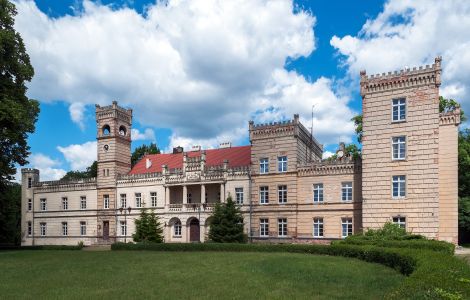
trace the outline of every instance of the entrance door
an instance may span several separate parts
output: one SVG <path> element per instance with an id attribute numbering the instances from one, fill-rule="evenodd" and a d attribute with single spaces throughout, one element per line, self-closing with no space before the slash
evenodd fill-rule
<path id="1" fill-rule="evenodd" d="M 200 230 L 199 221 L 196 219 L 192 219 L 190 223 L 190 242 L 200 242 Z"/>
<path id="2" fill-rule="evenodd" d="M 103 238 L 104 240 L 108 240 L 109 238 L 109 221 L 103 221 Z"/>

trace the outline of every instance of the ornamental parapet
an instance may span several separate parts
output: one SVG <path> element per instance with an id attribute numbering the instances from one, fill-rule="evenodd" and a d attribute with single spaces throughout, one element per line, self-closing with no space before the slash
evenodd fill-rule
<path id="1" fill-rule="evenodd" d="M 439 120 L 439 125 L 459 125 L 461 121 L 460 116 L 461 112 L 460 108 L 456 108 L 455 110 L 446 112 L 440 113 Z"/>
<path id="2" fill-rule="evenodd" d="M 96 178 L 94 177 L 92 178 L 88 178 L 72 180 L 63 180 L 49 181 L 35 182 L 33 186 L 35 188 L 35 192 L 45 192 L 60 191 L 79 190 L 92 189 L 96 189 Z"/>
<path id="3" fill-rule="evenodd" d="M 441 83 L 441 65 L 442 57 L 436 57 L 434 64 L 430 65 L 408 68 L 397 71 L 373 75 L 367 75 L 365 70 L 360 72 L 360 85 L 362 98 L 369 93 L 378 92 L 382 92 L 386 90 L 391 90 L 415 86 L 420 86 L 434 84 L 439 87 Z"/>
<path id="4" fill-rule="evenodd" d="M 315 176 L 332 175 L 336 175 L 351 174 L 360 173 L 362 168 L 361 160 L 359 159 L 346 158 L 341 160 L 324 160 L 320 162 L 314 162 L 308 165 L 301 166 L 297 168 L 298 176 Z"/>

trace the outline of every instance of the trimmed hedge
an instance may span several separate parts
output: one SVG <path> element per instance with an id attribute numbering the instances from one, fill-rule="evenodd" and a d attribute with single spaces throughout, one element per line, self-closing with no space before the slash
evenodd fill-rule
<path id="1" fill-rule="evenodd" d="M 35 246 L 2 246 L 1 245 L 0 250 L 80 250 L 84 247 L 81 245 L 37 245 Z"/>
<path id="2" fill-rule="evenodd" d="M 243 252 L 247 251 L 254 252 L 280 252 L 303 253 L 322 255 L 341 256 L 355 258 L 370 262 L 378 263 L 395 269 L 407 276 L 400 287 L 387 296 L 388 299 L 470 299 L 470 268 L 464 261 L 453 256 L 448 249 L 444 251 L 443 247 L 433 251 L 422 248 L 416 249 L 417 244 L 392 248 L 385 248 L 374 245 L 359 245 L 343 243 L 336 243 L 332 245 L 273 244 L 219 244 L 215 243 L 187 244 L 176 244 L 172 243 L 160 244 L 143 243 L 133 244 L 116 243 L 112 245 L 112 250 L 141 250 L 164 251 L 222 251 Z"/>

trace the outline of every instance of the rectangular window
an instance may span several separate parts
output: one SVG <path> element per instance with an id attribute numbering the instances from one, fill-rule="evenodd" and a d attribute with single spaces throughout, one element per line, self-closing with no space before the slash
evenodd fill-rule
<path id="1" fill-rule="evenodd" d="M 127 225 L 126 221 L 120 221 L 121 233 L 122 236 L 127 236 Z"/>
<path id="2" fill-rule="evenodd" d="M 278 186 L 278 199 L 279 203 L 284 204 L 282 203 L 287 203 L 287 185 L 282 185 Z"/>
<path id="3" fill-rule="evenodd" d="M 352 182 L 345 182 L 343 183 L 342 184 L 342 201 L 352 201 L 353 197 L 353 191 Z"/>
<path id="4" fill-rule="evenodd" d="M 342 218 L 342 237 L 344 238 L 350 235 L 352 235 L 353 231 L 352 223 L 352 219 L 350 218 Z"/>
<path id="5" fill-rule="evenodd" d="M 263 218 L 261 219 L 260 220 L 260 237 L 268 237 L 269 235 L 269 220 L 267 218 Z"/>
<path id="6" fill-rule="evenodd" d="M 192 203 L 192 193 L 187 193 L 187 203 Z"/>
<path id="7" fill-rule="evenodd" d="M 314 184 L 313 187 L 313 202 L 315 203 L 319 203 L 323 202 L 323 184 Z"/>
<path id="8" fill-rule="evenodd" d="M 150 195 L 151 201 L 151 205 L 152 207 L 156 207 L 157 205 L 157 193 L 155 192 L 151 192 Z"/>
<path id="9" fill-rule="evenodd" d="M 393 198 L 402 198 L 406 196 L 406 176 L 402 175 L 398 176 L 393 176 L 392 179 L 392 192 Z"/>
<path id="10" fill-rule="evenodd" d="M 120 194 L 120 197 L 121 207 L 126 208 L 127 206 L 127 198 L 126 194 Z"/>
<path id="11" fill-rule="evenodd" d="M 235 188 L 236 202 L 236 204 L 241 205 L 243 204 L 244 199 L 243 199 L 244 197 L 243 188 L 239 187 L 241 188 Z"/>
<path id="12" fill-rule="evenodd" d="M 40 210 L 42 211 L 46 211 L 47 209 L 47 199 L 43 198 L 41 199 L 40 200 Z"/>
<path id="13" fill-rule="evenodd" d="M 406 229 L 406 218 L 404 217 L 393 217 L 393 223 L 397 224 L 401 228 Z"/>
<path id="14" fill-rule="evenodd" d="M 269 190 L 268 186 L 261 186 L 260 189 L 260 204 L 268 204 L 269 202 Z"/>
<path id="15" fill-rule="evenodd" d="M 174 235 L 177 236 L 181 236 L 182 234 L 182 225 L 180 221 L 179 220 L 175 222 L 174 227 Z"/>
<path id="16" fill-rule="evenodd" d="M 86 209 L 87 205 L 86 196 L 81 196 L 80 199 L 80 209 Z"/>
<path id="17" fill-rule="evenodd" d="M 80 234 L 81 236 L 85 236 L 86 234 L 87 229 L 86 227 L 86 223 L 85 221 L 81 221 L 80 224 Z"/>
<path id="18" fill-rule="evenodd" d="M 135 193 L 135 205 L 137 208 L 141 208 L 142 206 L 142 200 L 141 193 Z"/>
<path id="19" fill-rule="evenodd" d="M 393 99 L 392 102 L 392 120 L 395 121 L 404 121 L 406 118 L 406 102 L 405 98 L 401 98 L 399 99 Z"/>
<path id="20" fill-rule="evenodd" d="M 109 209 L 110 205 L 110 200 L 109 195 L 103 195 L 103 201 L 104 209 Z"/>
<path id="21" fill-rule="evenodd" d="M 43 222 L 41 222 L 40 225 L 40 236 L 46 236 L 47 232 L 47 224 Z"/>
<path id="22" fill-rule="evenodd" d="M 68 198 L 66 197 L 62 197 L 62 209 L 64 210 L 68 210 Z"/>
<path id="23" fill-rule="evenodd" d="M 269 159 L 267 158 L 261 158 L 260 161 L 260 174 L 265 174 L 269 172 Z"/>
<path id="24" fill-rule="evenodd" d="M 400 136 L 398 137 L 393 137 L 392 140 L 392 154 L 393 160 L 404 160 L 406 157 L 406 137 L 404 136 Z"/>
<path id="25" fill-rule="evenodd" d="M 27 208 L 28 211 L 32 211 L 32 199 L 28 199 Z"/>
<path id="26" fill-rule="evenodd" d="M 28 236 L 31 236 L 32 234 L 32 222 L 30 221 L 28 221 L 27 228 L 27 232 Z"/>
<path id="27" fill-rule="evenodd" d="M 323 237 L 323 218 L 314 218 L 313 229 L 313 236 L 319 238 L 319 237 Z"/>
<path id="28" fill-rule="evenodd" d="M 281 156 L 279 157 L 278 158 L 278 172 L 287 172 L 287 156 Z"/>
<path id="29" fill-rule="evenodd" d="M 68 223 L 66 222 L 62 222 L 62 234 L 63 236 L 67 236 L 68 234 Z"/>
<path id="30" fill-rule="evenodd" d="M 31 188 L 32 186 L 32 178 L 30 177 L 28 177 L 28 185 L 27 183 L 28 188 Z"/>
<path id="31" fill-rule="evenodd" d="M 278 236 L 281 237 L 286 237 L 287 235 L 287 218 L 279 218 L 278 221 Z"/>

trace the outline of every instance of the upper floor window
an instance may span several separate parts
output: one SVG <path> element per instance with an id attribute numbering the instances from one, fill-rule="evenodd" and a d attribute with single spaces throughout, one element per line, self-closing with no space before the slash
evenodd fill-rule
<path id="1" fill-rule="evenodd" d="M 157 194 L 156 192 L 152 192 L 150 193 L 151 201 L 151 205 L 152 207 L 156 207 L 157 205 Z"/>
<path id="2" fill-rule="evenodd" d="M 66 222 L 62 222 L 62 234 L 63 236 L 67 236 L 68 234 L 68 223 Z"/>
<path id="3" fill-rule="evenodd" d="M 80 209 L 82 209 L 82 210 L 87 208 L 87 205 L 86 196 L 81 196 L 80 199 Z"/>
<path id="4" fill-rule="evenodd" d="M 47 232 L 47 224 L 45 222 L 41 222 L 40 225 L 40 236 L 46 236 Z"/>
<path id="5" fill-rule="evenodd" d="M 103 203 L 104 209 L 109 209 L 110 205 L 110 200 L 109 195 L 103 195 Z"/>
<path id="6" fill-rule="evenodd" d="M 187 203 L 192 203 L 192 193 L 187 193 Z"/>
<path id="7" fill-rule="evenodd" d="M 269 187 L 267 186 L 261 186 L 260 189 L 260 204 L 268 204 L 269 202 Z"/>
<path id="8" fill-rule="evenodd" d="M 86 234 L 86 223 L 85 221 L 81 221 L 80 224 L 80 234 L 81 236 L 85 236 Z"/>
<path id="9" fill-rule="evenodd" d="M 260 236 L 263 237 L 268 237 L 269 235 L 269 220 L 267 218 L 264 218 L 260 219 Z"/>
<path id="10" fill-rule="evenodd" d="M 285 203 L 287 203 L 287 185 L 281 185 L 279 186 L 278 187 L 278 202 L 282 204 Z"/>
<path id="11" fill-rule="evenodd" d="M 345 182 L 343 183 L 342 184 L 342 201 L 352 201 L 353 195 L 353 191 L 352 182 Z"/>
<path id="12" fill-rule="evenodd" d="M 342 218 L 342 237 L 344 238 L 350 235 L 352 235 L 353 230 L 352 223 L 352 219 L 350 218 Z"/>
<path id="13" fill-rule="evenodd" d="M 404 121 L 406 118 L 406 100 L 405 98 L 401 98 L 399 99 L 393 99 L 392 102 L 392 120 L 395 121 Z"/>
<path id="14" fill-rule="evenodd" d="M 120 197 L 121 207 L 126 208 L 127 206 L 127 198 L 126 194 L 120 194 Z"/>
<path id="15" fill-rule="evenodd" d="M 28 221 L 27 226 L 27 232 L 28 236 L 31 236 L 32 234 L 32 222 L 30 221 Z"/>
<path id="16" fill-rule="evenodd" d="M 32 178 L 30 177 L 28 177 L 28 188 L 31 188 L 32 186 Z"/>
<path id="17" fill-rule="evenodd" d="M 32 209 L 32 199 L 28 199 L 27 208 L 28 211 L 31 211 Z"/>
<path id="18" fill-rule="evenodd" d="M 313 187 L 313 199 L 314 203 L 318 203 L 323 202 L 323 184 L 314 184 Z"/>
<path id="19" fill-rule="evenodd" d="M 40 210 L 42 211 L 46 211 L 47 209 L 47 199 L 43 198 L 41 199 L 40 200 Z"/>
<path id="20" fill-rule="evenodd" d="M 394 224 L 396 224 L 401 228 L 406 229 L 406 218 L 404 217 L 393 217 L 392 219 Z"/>
<path id="21" fill-rule="evenodd" d="M 406 196 L 406 177 L 405 175 L 401 175 L 399 176 L 393 176 L 392 179 L 392 192 L 393 198 L 401 198 Z"/>
<path id="22" fill-rule="evenodd" d="M 243 188 L 241 187 L 237 188 L 235 188 L 236 202 L 236 204 L 241 205 L 242 205 L 244 200 L 243 197 L 244 199 L 244 195 Z"/>
<path id="23" fill-rule="evenodd" d="M 127 234 L 127 222 L 125 221 L 120 221 L 121 233 L 122 236 L 126 236 Z"/>
<path id="24" fill-rule="evenodd" d="M 142 206 L 142 200 L 141 193 L 135 193 L 135 205 L 137 208 L 141 208 Z"/>
<path id="25" fill-rule="evenodd" d="M 110 126 L 106 124 L 106 126 L 105 124 L 102 129 L 102 133 L 105 137 L 106 136 L 110 135 L 111 129 L 110 131 Z"/>
<path id="26" fill-rule="evenodd" d="M 286 237 L 288 233 L 287 226 L 287 218 L 279 218 L 278 221 L 278 236 L 281 237 Z"/>
<path id="27" fill-rule="evenodd" d="M 323 218 L 314 218 L 313 227 L 313 236 L 316 237 L 323 237 Z"/>
<path id="28" fill-rule="evenodd" d="M 278 172 L 287 172 L 287 156 L 281 156 L 279 157 L 278 158 Z"/>
<path id="29" fill-rule="evenodd" d="M 66 197 L 62 197 L 62 209 L 64 210 L 68 210 L 68 198 Z"/>
<path id="30" fill-rule="evenodd" d="M 261 174 L 265 174 L 269 172 L 269 159 L 267 158 L 261 158 L 260 161 L 260 172 Z"/>
<path id="31" fill-rule="evenodd" d="M 392 151 L 393 159 L 396 160 L 402 160 L 406 158 L 406 137 L 404 136 L 401 136 L 397 137 L 393 137 L 392 140 Z"/>

